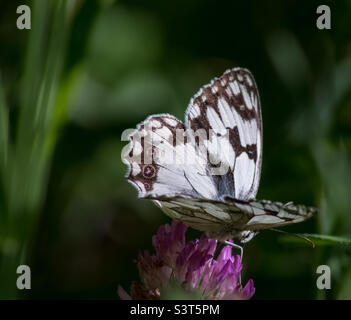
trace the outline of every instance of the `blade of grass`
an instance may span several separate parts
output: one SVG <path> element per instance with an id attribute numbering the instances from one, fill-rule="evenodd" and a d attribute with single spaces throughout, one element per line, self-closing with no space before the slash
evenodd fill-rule
<path id="1" fill-rule="evenodd" d="M 0 170 L 1 176 L 4 177 L 5 170 L 7 162 L 8 150 L 8 108 L 6 104 L 5 97 L 5 95 L 2 83 L 1 74 L 0 75 Z"/>
<path id="2" fill-rule="evenodd" d="M 28 253 L 30 249 L 32 237 L 36 230 L 36 225 L 46 183 L 47 172 L 50 164 L 51 153 L 44 150 L 50 137 L 51 114 L 55 101 L 59 79 L 62 67 L 69 24 L 67 20 L 68 13 L 67 6 L 67 1 L 60 0 L 51 2 L 44 0 L 33 1 L 32 29 L 30 32 L 25 71 L 21 88 L 21 104 L 17 136 L 15 142 L 13 160 L 10 167 L 9 194 L 9 203 L 8 208 L 10 221 L 5 233 L 2 237 L 3 241 L 3 252 L 0 276 L 1 289 L 0 296 L 4 298 L 14 298 L 18 293 L 16 286 L 16 270 L 18 265 L 28 261 Z M 52 21 L 51 25 L 47 21 Z"/>
<path id="3" fill-rule="evenodd" d="M 0 235 L 2 235 L 7 224 L 7 205 L 6 201 L 7 197 L 6 187 L 7 175 L 7 167 L 9 147 L 9 141 L 8 132 L 9 128 L 8 123 L 8 108 L 6 104 L 5 95 L 4 89 L 2 84 L 1 73 L 0 76 Z M 1 249 L 1 243 L 0 246 Z"/>

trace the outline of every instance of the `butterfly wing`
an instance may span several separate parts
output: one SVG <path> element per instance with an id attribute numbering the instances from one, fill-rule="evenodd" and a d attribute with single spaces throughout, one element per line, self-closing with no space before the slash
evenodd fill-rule
<path id="1" fill-rule="evenodd" d="M 209 153 L 209 160 L 213 159 L 209 169 L 214 169 L 212 176 L 220 195 L 229 195 L 235 198 L 244 200 L 255 199 L 259 183 L 261 169 L 262 149 L 262 129 L 261 110 L 258 90 L 254 78 L 247 69 L 236 68 L 227 71 L 219 78 L 215 78 L 211 83 L 201 88 L 191 101 L 186 112 L 186 125 L 195 132 L 200 129 L 206 129 L 208 136 L 208 140 L 206 146 Z M 218 169 L 220 163 L 221 173 Z"/>
<path id="2" fill-rule="evenodd" d="M 200 231 L 206 232 L 210 236 L 219 239 L 225 239 L 230 238 L 225 230 L 233 232 L 233 226 L 235 226 L 235 230 L 239 230 L 240 226 L 245 226 L 249 219 L 249 215 L 245 212 L 243 212 L 234 205 L 229 205 L 221 201 L 199 198 L 185 197 L 182 195 L 177 195 L 173 197 L 162 196 L 164 197 L 151 198 L 167 215 L 173 219 L 178 220 L 184 223 L 188 226 Z"/>
<path id="3" fill-rule="evenodd" d="M 217 190 L 210 175 L 207 173 L 207 159 L 200 153 L 196 152 L 193 144 L 189 142 L 183 123 L 174 116 L 166 114 L 153 115 L 137 126 L 137 128 L 129 137 L 130 142 L 122 156 L 123 162 L 128 165 L 127 179 L 139 190 L 139 197 L 156 196 L 171 196 L 175 194 L 181 194 L 192 197 L 199 197 L 211 199 L 217 198 Z"/>
<path id="4" fill-rule="evenodd" d="M 225 72 L 220 78 L 216 78 L 209 84 L 205 86 L 192 98 L 187 110 L 185 124 L 173 116 L 168 114 L 154 115 L 145 120 L 129 137 L 130 141 L 127 150 L 121 157 L 128 166 L 128 180 L 138 188 L 140 197 L 151 199 L 169 216 L 218 239 L 225 239 L 253 235 L 256 231 L 303 221 L 317 212 L 315 208 L 262 200 L 254 200 L 257 192 L 260 177 L 262 153 L 262 126 L 260 102 L 257 87 L 254 79 L 250 72 L 244 69 L 236 68 Z M 199 131 L 204 134 L 200 140 Z"/>
<path id="5" fill-rule="evenodd" d="M 181 194 L 219 200 L 225 195 L 229 195 L 239 199 L 248 200 L 256 196 L 260 175 L 262 147 L 262 127 L 260 103 L 257 88 L 253 77 L 248 70 L 237 68 L 225 72 L 220 78 L 215 78 L 209 85 L 205 85 L 191 100 L 186 113 L 186 125 L 173 116 L 165 114 L 151 116 L 138 126 L 136 131 L 130 135 L 129 153 L 123 154 L 123 161 L 129 166 L 128 179 L 138 188 L 140 197 L 151 195 L 168 195 Z M 178 139 L 177 130 L 191 129 L 184 134 L 185 140 Z M 173 161 L 180 158 L 185 154 L 185 158 L 179 161 Z M 164 157 L 169 160 L 165 164 Z"/>
<path id="6" fill-rule="evenodd" d="M 284 204 L 280 202 L 275 202 L 267 200 L 255 200 L 245 201 L 236 199 L 229 197 L 225 197 L 224 199 L 226 203 L 234 205 L 237 208 L 241 210 L 241 212 L 247 214 L 250 218 L 247 222 L 244 229 L 253 231 L 272 228 L 301 222 L 311 217 L 317 213 L 317 209 L 313 207 L 309 207 L 304 205 L 296 205 L 291 202 Z"/>
<path id="7" fill-rule="evenodd" d="M 224 240 L 234 237 L 242 238 L 242 235 L 254 234 L 255 231 L 277 227 L 300 222 L 305 220 L 312 216 L 316 213 L 317 209 L 313 207 L 309 207 L 302 205 L 286 204 L 264 200 L 240 200 L 230 197 L 225 197 L 223 201 L 203 199 L 201 198 L 190 198 L 180 195 L 172 197 L 161 197 L 153 199 L 160 208 L 168 215 L 172 218 L 181 221 L 197 230 L 204 231 L 211 237 Z"/>

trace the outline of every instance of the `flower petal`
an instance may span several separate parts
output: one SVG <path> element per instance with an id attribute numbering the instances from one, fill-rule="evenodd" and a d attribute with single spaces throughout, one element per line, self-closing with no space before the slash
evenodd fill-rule
<path id="1" fill-rule="evenodd" d="M 118 294 L 121 300 L 132 300 L 131 296 L 124 290 L 122 286 L 119 285 L 118 288 Z"/>

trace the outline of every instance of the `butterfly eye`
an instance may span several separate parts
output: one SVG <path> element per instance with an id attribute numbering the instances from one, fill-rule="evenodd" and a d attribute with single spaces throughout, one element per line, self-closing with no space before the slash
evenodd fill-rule
<path id="1" fill-rule="evenodd" d="M 154 166 L 152 165 L 146 165 L 145 167 L 144 165 L 142 172 L 144 177 L 148 179 L 150 179 L 154 177 L 155 177 L 156 173 L 156 170 Z"/>

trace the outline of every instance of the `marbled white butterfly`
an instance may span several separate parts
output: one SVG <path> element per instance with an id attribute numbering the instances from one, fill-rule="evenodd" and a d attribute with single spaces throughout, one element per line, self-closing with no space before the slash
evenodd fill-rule
<path id="1" fill-rule="evenodd" d="M 153 200 L 167 215 L 195 229 L 206 232 L 208 236 L 227 242 L 228 238 L 237 237 L 243 242 L 249 241 L 259 230 L 273 228 L 303 221 L 317 212 L 316 208 L 299 205 L 255 199 L 259 183 L 262 157 L 262 125 L 260 101 L 256 83 L 251 73 L 247 69 L 235 68 L 225 72 L 220 78 L 214 78 L 210 84 L 203 86 L 191 100 L 185 115 L 185 124 L 170 114 L 151 115 L 129 135 L 130 142 L 121 158 L 129 167 L 127 178 L 139 191 L 139 197 Z"/>

